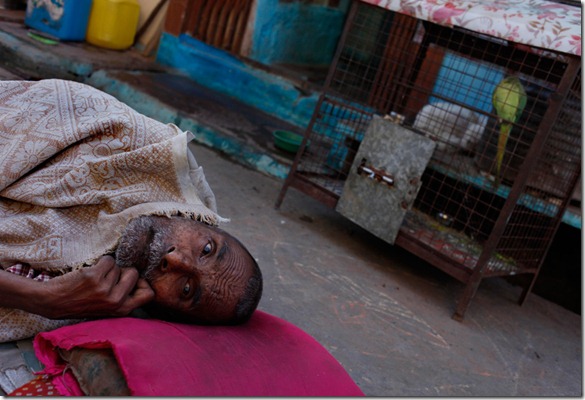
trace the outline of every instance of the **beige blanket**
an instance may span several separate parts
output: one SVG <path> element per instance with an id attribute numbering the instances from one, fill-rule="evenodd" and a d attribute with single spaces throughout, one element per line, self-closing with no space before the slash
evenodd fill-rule
<path id="1" fill-rule="evenodd" d="M 166 125 L 141 115 L 109 95 L 79 83 L 57 80 L 47 80 L 39 82 L 0 81 L 0 268 L 6 268 L 17 262 L 25 262 L 38 269 L 67 270 L 92 263 L 103 254 L 114 249 L 127 222 L 138 215 L 183 215 L 214 225 L 223 220 L 216 213 L 215 199 L 199 166 L 187 148 L 191 135 L 170 124 Z M 7 323 L 6 310 L 3 318 L 0 308 L 0 342 Z"/>

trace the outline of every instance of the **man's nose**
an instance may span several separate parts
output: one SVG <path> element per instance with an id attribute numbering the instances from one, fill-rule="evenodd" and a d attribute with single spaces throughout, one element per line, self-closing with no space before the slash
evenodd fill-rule
<path id="1" fill-rule="evenodd" d="M 193 268 L 192 264 L 188 258 L 183 254 L 177 250 L 175 246 L 170 246 L 166 251 L 162 258 L 161 263 L 161 270 L 164 272 L 170 272 L 187 271 Z"/>

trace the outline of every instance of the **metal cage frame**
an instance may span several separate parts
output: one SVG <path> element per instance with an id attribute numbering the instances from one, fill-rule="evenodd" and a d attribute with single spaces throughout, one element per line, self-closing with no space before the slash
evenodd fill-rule
<path id="1" fill-rule="evenodd" d="M 437 141 L 437 148 L 422 177 L 422 186 L 394 242 L 447 273 L 465 285 L 452 317 L 461 321 L 483 278 L 524 274 L 528 276 L 518 303 L 523 304 L 531 290 L 556 232 L 571 202 L 571 197 L 581 179 L 581 61 L 579 57 L 513 43 L 453 27 L 445 27 L 354 0 L 323 90 L 290 171 L 276 201 L 276 208 L 280 208 L 289 187 L 293 187 L 333 208 L 337 207 L 348 174 L 357 173 L 355 157 L 368 125 L 375 114 Z M 494 150 L 503 120 L 492 108 L 484 106 L 486 89 L 474 90 L 492 83 L 483 81 L 493 70 L 520 76 L 529 92 L 523 119 L 515 120 L 503 158 L 501 187 L 494 184 Z M 440 101 L 459 112 L 448 116 L 447 110 L 440 110 L 445 120 L 470 115 L 482 122 L 480 134 L 471 138 L 469 128 L 459 137 L 454 137 L 457 126 L 446 136 L 416 124 L 424 106 L 431 105 L 430 98 L 435 102 L 435 113 Z M 446 54 L 458 56 L 475 66 L 465 82 L 457 77 L 468 73 L 447 70 L 451 77 L 442 79 Z M 467 146 L 472 138 L 475 145 L 470 157 Z M 439 88 L 441 79 L 447 89 Z M 454 93 L 464 93 L 463 100 Z M 486 64 L 487 70 L 479 71 Z"/>

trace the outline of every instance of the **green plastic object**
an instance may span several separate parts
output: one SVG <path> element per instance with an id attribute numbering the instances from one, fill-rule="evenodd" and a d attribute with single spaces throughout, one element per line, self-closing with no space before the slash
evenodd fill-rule
<path id="1" fill-rule="evenodd" d="M 303 136 L 299 134 L 284 130 L 277 130 L 273 132 L 274 142 L 276 147 L 289 152 L 296 153 L 299 148 L 303 138 Z"/>
<path id="2" fill-rule="evenodd" d="M 31 38 L 40 42 L 47 45 L 57 45 L 59 42 L 53 39 L 43 36 L 43 35 L 28 31 L 27 35 Z"/>

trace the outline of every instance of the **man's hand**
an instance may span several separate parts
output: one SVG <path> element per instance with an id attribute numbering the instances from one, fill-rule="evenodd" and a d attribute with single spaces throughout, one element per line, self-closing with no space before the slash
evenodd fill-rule
<path id="1" fill-rule="evenodd" d="M 137 270 L 130 268 L 122 269 L 116 266 L 114 257 L 109 256 L 102 256 L 94 266 L 82 268 L 52 279 L 45 283 L 48 302 L 51 308 L 45 311 L 45 315 L 51 318 L 68 318 L 89 317 L 122 316 L 128 315 L 133 310 L 153 300 L 154 292 L 144 279 L 140 279 Z"/>
<path id="2" fill-rule="evenodd" d="M 23 294 L 27 294 L 26 301 L 15 304 L 5 304 L 7 305 L 54 319 L 119 316 L 126 316 L 133 310 L 146 304 L 154 299 L 154 292 L 143 278 L 139 278 L 138 272 L 132 268 L 126 268 L 122 269 L 116 266 L 114 258 L 110 256 L 102 256 L 94 266 L 82 268 L 51 279 L 47 282 L 25 282 L 31 279 L 18 280 L 21 284 L 26 286 L 27 290 Z"/>

